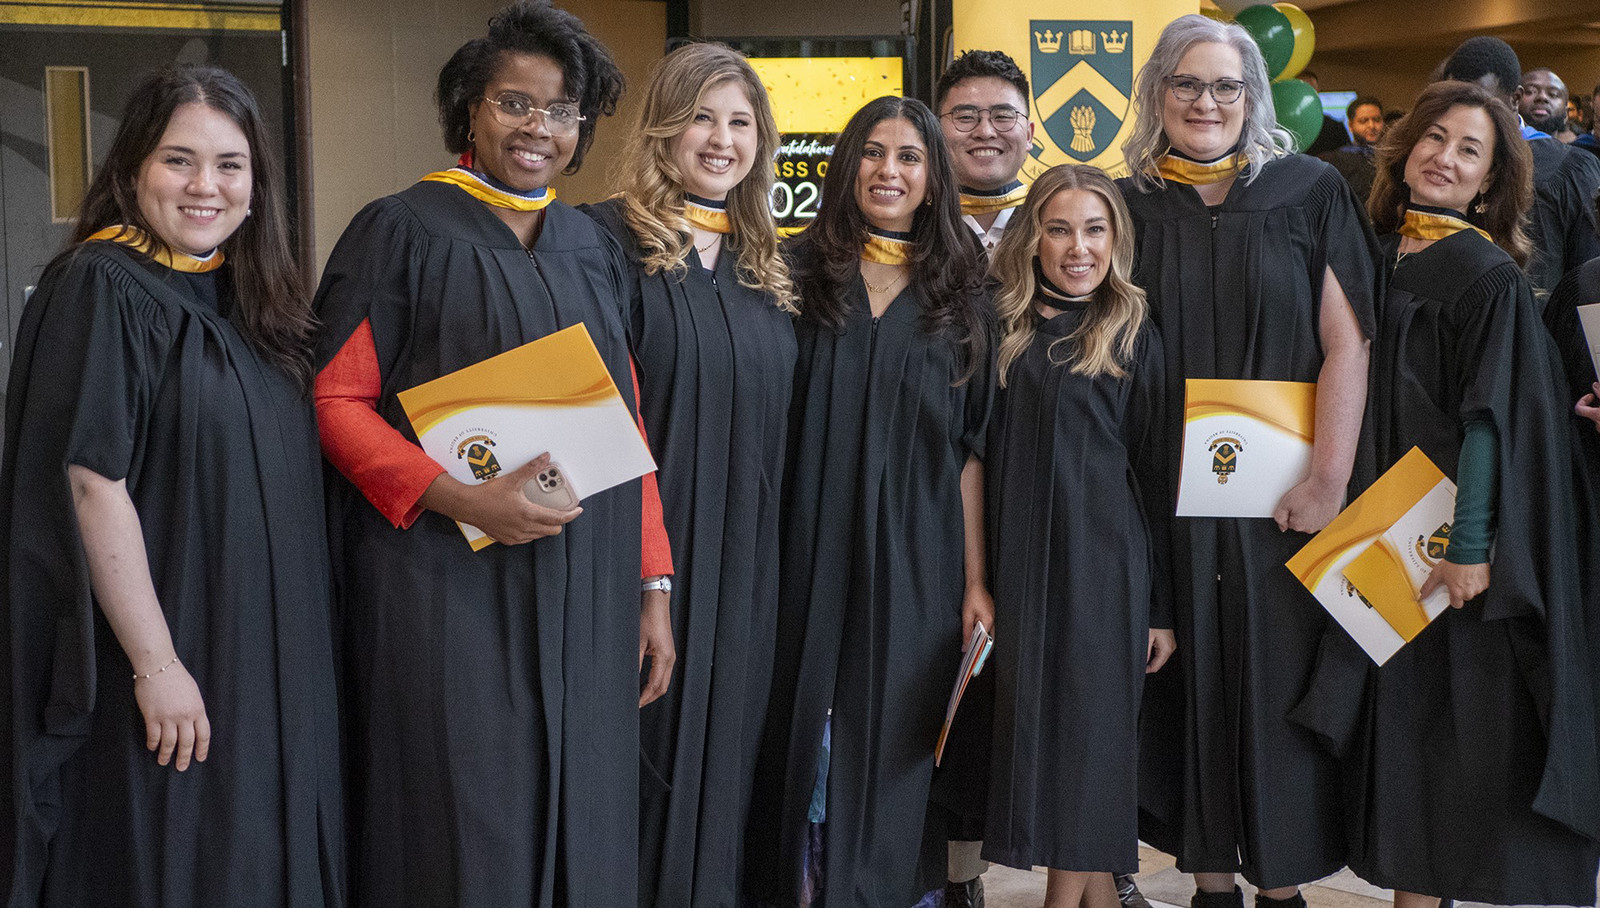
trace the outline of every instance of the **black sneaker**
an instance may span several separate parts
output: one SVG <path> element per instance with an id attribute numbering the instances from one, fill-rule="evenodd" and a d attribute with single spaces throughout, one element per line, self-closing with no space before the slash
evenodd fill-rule
<path id="1" fill-rule="evenodd" d="M 984 908 L 984 892 L 981 875 L 964 883 L 948 882 L 944 892 L 944 908 Z"/>
<path id="2" fill-rule="evenodd" d="M 1136 883 L 1134 876 L 1130 874 L 1114 874 L 1113 879 L 1118 898 L 1124 908 L 1153 908 L 1148 900 L 1143 896 Z"/>

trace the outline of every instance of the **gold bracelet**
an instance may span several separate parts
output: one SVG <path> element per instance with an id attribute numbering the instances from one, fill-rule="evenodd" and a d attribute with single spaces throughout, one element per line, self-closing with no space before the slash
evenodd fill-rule
<path id="1" fill-rule="evenodd" d="M 179 658 L 175 655 L 169 662 L 158 669 L 152 672 L 144 674 L 135 673 L 131 676 L 135 682 L 142 679 L 149 679 L 156 675 L 163 673 L 173 665 L 179 663 Z"/>

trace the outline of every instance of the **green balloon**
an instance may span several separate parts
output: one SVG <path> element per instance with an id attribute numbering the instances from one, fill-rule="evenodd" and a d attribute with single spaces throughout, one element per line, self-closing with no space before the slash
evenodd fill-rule
<path id="1" fill-rule="evenodd" d="M 1293 56 L 1295 40 L 1291 21 L 1285 14 L 1269 4 L 1263 4 L 1249 7 L 1239 12 L 1235 18 L 1237 23 L 1246 29 L 1255 41 L 1262 53 L 1269 78 L 1274 79 L 1281 75 Z"/>
<path id="2" fill-rule="evenodd" d="M 1286 129 L 1296 138 L 1296 150 L 1304 150 L 1316 139 L 1321 129 L 1323 112 L 1321 101 L 1315 90 L 1307 83 L 1297 78 L 1271 84 L 1274 108 L 1279 125 Z"/>

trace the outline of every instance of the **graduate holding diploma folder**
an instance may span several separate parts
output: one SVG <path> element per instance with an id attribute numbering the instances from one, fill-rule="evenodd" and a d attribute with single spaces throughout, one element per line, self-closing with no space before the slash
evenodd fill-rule
<path id="1" fill-rule="evenodd" d="M 1600 779 L 1595 742 L 1593 690 L 1579 594 L 1566 399 L 1555 351 L 1521 267 L 1531 249 L 1520 220 L 1532 201 L 1531 162 L 1514 113 L 1475 84 L 1443 81 L 1424 90 L 1410 114 L 1383 137 L 1370 209 L 1391 272 L 1374 368 L 1373 415 L 1380 468 L 1387 468 L 1415 445 L 1458 487 L 1452 522 L 1440 529 L 1449 543 L 1419 595 L 1445 590 L 1452 605 L 1369 676 L 1358 728 L 1352 739 L 1352 869 L 1375 885 L 1394 889 L 1397 908 L 1433 908 L 1441 897 L 1499 904 L 1593 904 L 1600 851 Z"/>
<path id="2" fill-rule="evenodd" d="M 460 163 L 368 206 L 355 217 L 330 257 L 315 301 L 321 325 L 316 395 L 324 453 L 342 475 L 330 482 L 330 520 L 347 652 L 343 687 L 352 797 L 353 905 L 365 906 L 565 905 L 610 908 L 636 903 L 639 741 L 637 707 L 665 689 L 673 653 L 665 592 L 641 592 L 641 576 L 670 572 L 651 475 L 584 497 L 580 507 L 564 511 L 534 505 L 522 492 L 547 459 L 514 465 L 476 486 L 453 479 L 418 447 L 397 393 L 582 322 L 628 407 L 634 398 L 623 316 L 627 295 L 620 249 L 591 219 L 553 199 L 552 181 L 581 164 L 601 116 L 615 109 L 623 78 L 606 49 L 572 16 L 540 0 L 521 0 L 491 18 L 487 34 L 463 45 L 440 72 L 437 95 L 446 146 Z M 473 524 L 501 543 L 473 552 L 456 522 Z M 648 649 L 652 676 L 641 697 L 639 670 Z"/>
<path id="3" fill-rule="evenodd" d="M 985 586 L 982 457 L 992 397 L 992 329 L 977 242 L 960 220 L 959 190 L 937 119 L 920 100 L 883 96 L 854 114 L 834 147 L 817 220 L 787 246 L 802 314 L 795 326 L 798 349 L 784 489 L 778 646 L 766 726 L 758 760 L 747 859 L 751 894 L 771 908 L 809 906 L 815 894 L 828 905 L 905 908 L 945 881 L 944 829 L 927 821 L 934 750 L 945 705 L 947 671 L 958 661 L 965 633 L 978 622 L 993 628 L 993 606 Z M 824 736 L 832 749 L 821 759 Z"/>
<path id="4" fill-rule="evenodd" d="M 1312 732 L 1289 722 L 1331 619 L 1283 564 L 1337 514 L 1351 490 L 1366 393 L 1369 341 L 1375 333 L 1376 247 L 1344 179 L 1329 164 L 1291 152 L 1292 138 L 1275 122 L 1270 85 L 1259 49 L 1242 27 L 1189 14 L 1167 25 L 1135 83 L 1137 119 L 1123 153 L 1134 175 L 1120 182 L 1138 234 L 1133 281 L 1146 291 L 1152 319 L 1164 337 L 1169 476 L 1176 477 L 1185 383 L 1189 378 L 1316 383 L 1311 473 L 1278 500 L 1273 518 L 1183 517 L 1171 521 L 1172 590 L 1178 647 L 1173 668 L 1150 677 L 1141 722 L 1141 759 L 1156 771 L 1141 775 L 1141 839 L 1176 856 L 1178 869 L 1196 874 L 1196 908 L 1237 908 L 1243 899 L 1232 878 L 1238 870 L 1261 889 L 1258 905 L 1300 906 L 1297 885 L 1332 874 L 1346 862 L 1337 765 Z"/>
<path id="5" fill-rule="evenodd" d="M 625 400 L 621 397 L 583 322 L 397 394 L 424 451 L 454 479 L 468 485 L 493 480 L 506 466 L 549 462 L 522 485 L 524 495 L 536 503 L 560 510 L 575 510 L 584 498 L 655 470 L 654 463 Z M 475 551 L 495 541 L 475 527 L 457 521 Z"/>

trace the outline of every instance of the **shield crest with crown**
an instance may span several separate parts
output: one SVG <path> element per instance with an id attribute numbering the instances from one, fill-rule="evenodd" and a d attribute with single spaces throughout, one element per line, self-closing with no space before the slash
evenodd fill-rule
<path id="1" fill-rule="evenodd" d="M 1115 138 L 1130 110 L 1134 71 L 1131 42 L 1133 23 L 1128 20 L 1029 20 L 1034 119 L 1041 124 L 1049 139 L 1064 153 L 1077 162 L 1088 162 L 1102 155 Z"/>

